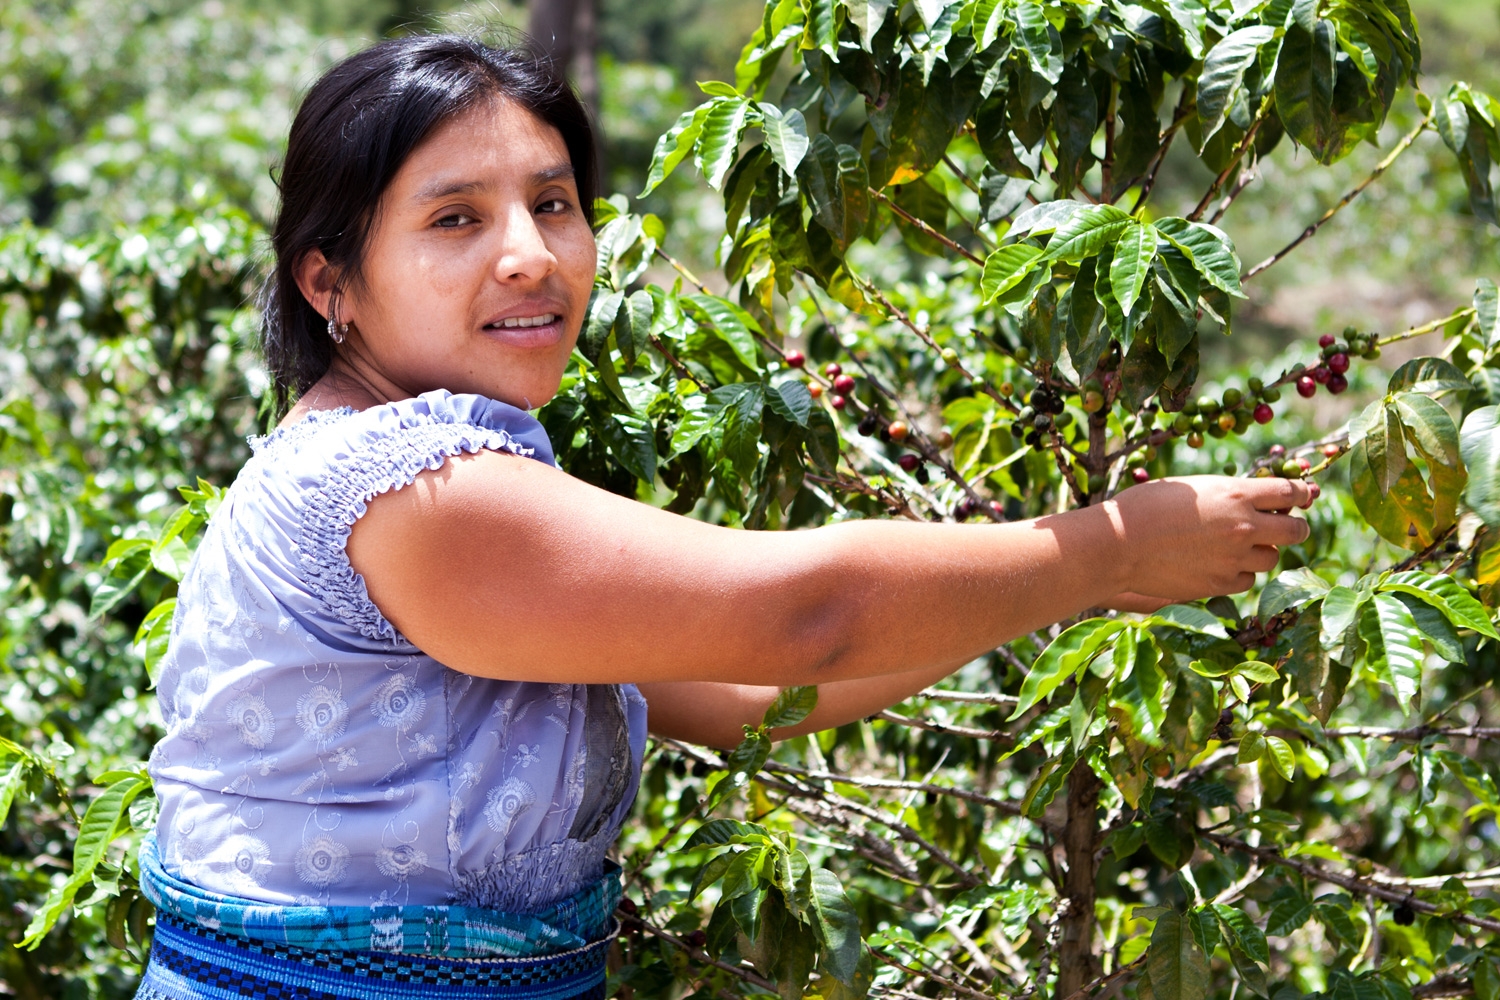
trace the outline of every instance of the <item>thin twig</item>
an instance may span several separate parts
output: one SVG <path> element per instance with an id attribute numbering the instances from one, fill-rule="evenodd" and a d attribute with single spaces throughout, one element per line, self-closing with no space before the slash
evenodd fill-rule
<path id="1" fill-rule="evenodd" d="M 1200 219 L 1212 201 L 1251 146 L 1271 107 L 1272 98 L 1268 95 L 1262 102 L 1254 120 L 1232 153 L 1224 168 L 1215 179 L 1192 212 L 1188 213 L 1187 220 L 1194 221 Z"/>
<path id="2" fill-rule="evenodd" d="M 983 259 L 907 211 L 882 192 L 870 186 L 867 190 L 871 195 L 883 203 L 895 214 L 914 227 L 970 261 L 982 267 L 985 263 Z"/>
<path id="3" fill-rule="evenodd" d="M 1346 194 L 1333 206 L 1283 248 L 1251 268 L 1241 277 L 1241 281 L 1247 280 L 1269 268 L 1314 234 L 1385 172 L 1390 166 L 1430 125 L 1432 118 L 1430 111 L 1413 130 L 1407 134 L 1387 156 L 1381 160 L 1369 175 Z"/>
<path id="4" fill-rule="evenodd" d="M 1339 886 L 1360 895 L 1384 900 L 1391 903 L 1404 904 L 1417 911 L 1442 916 L 1451 921 L 1493 932 L 1500 932 L 1500 921 L 1442 908 L 1414 897 L 1410 891 L 1403 891 L 1387 887 L 1357 876 L 1339 873 L 1293 858 L 1286 857 L 1274 848 L 1255 846 L 1239 839 L 1207 831 L 1200 831 L 1200 836 L 1224 849 L 1248 854 L 1256 859 L 1292 869 L 1307 877 Z"/>

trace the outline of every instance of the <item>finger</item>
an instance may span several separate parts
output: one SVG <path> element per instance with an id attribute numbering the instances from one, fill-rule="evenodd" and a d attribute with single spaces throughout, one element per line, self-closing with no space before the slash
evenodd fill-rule
<path id="1" fill-rule="evenodd" d="M 1300 544 L 1310 536 L 1311 528 L 1307 521 L 1289 513 L 1273 512 L 1258 515 L 1256 519 L 1257 533 L 1256 544 L 1283 546 Z"/>
<path id="2" fill-rule="evenodd" d="M 1264 573 L 1269 572 L 1275 568 L 1279 561 L 1279 550 L 1271 545 L 1255 545 L 1247 564 L 1257 573 Z"/>
<path id="3" fill-rule="evenodd" d="M 1309 483 L 1300 480 L 1273 478 L 1247 480 L 1247 487 L 1252 503 L 1257 510 L 1270 511 L 1304 506 L 1311 502 L 1312 497 Z"/>
<path id="4" fill-rule="evenodd" d="M 1223 591 L 1225 595 L 1247 591 L 1253 586 L 1256 580 L 1256 574 L 1248 572 L 1243 572 L 1237 575 L 1230 589 Z"/>
<path id="5" fill-rule="evenodd" d="M 1133 592 L 1122 592 L 1104 602 L 1103 606 L 1113 610 L 1130 613 L 1149 614 L 1169 605 L 1173 601 L 1163 598 L 1145 595 Z"/>

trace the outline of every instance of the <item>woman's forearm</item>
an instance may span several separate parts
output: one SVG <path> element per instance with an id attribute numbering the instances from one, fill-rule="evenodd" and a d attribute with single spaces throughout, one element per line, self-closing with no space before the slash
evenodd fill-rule
<path id="1" fill-rule="evenodd" d="M 743 726 L 757 726 L 782 688 L 774 686 L 704 682 L 643 684 L 639 687 L 649 706 L 648 725 L 654 735 L 725 749 L 733 748 L 744 736 Z M 818 701 L 813 713 L 796 725 L 775 729 L 770 735 L 779 740 L 833 728 L 871 716 L 908 698 L 944 678 L 963 664 L 957 663 L 883 676 L 818 684 Z"/>
<path id="2" fill-rule="evenodd" d="M 968 661 L 1017 636 L 1101 604 L 1128 587 L 1130 559 L 1105 507 L 1084 509 L 1033 521 L 981 526 L 944 526 L 888 522 L 848 522 L 823 529 L 819 545 L 828 548 L 825 586 L 831 598 L 819 609 L 827 630 L 828 659 L 809 677 L 777 679 L 779 683 L 804 683 L 932 670 Z"/>

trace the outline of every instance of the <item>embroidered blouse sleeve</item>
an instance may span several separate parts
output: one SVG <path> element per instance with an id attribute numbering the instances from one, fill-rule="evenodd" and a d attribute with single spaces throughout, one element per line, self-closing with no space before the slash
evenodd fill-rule
<path id="1" fill-rule="evenodd" d="M 298 498 L 301 512 L 296 549 L 297 571 L 313 596 L 321 602 L 331 617 L 363 637 L 405 652 L 414 648 L 371 602 L 364 581 L 351 567 L 345 548 L 353 525 L 365 512 L 370 500 L 387 491 L 408 486 L 422 471 L 438 469 L 452 456 L 496 449 L 554 464 L 550 443 L 539 423 L 525 411 L 485 397 L 440 391 L 355 413 L 314 436 L 307 444 L 314 453 L 297 457 L 312 459 L 311 466 L 300 478 L 304 495 Z"/>

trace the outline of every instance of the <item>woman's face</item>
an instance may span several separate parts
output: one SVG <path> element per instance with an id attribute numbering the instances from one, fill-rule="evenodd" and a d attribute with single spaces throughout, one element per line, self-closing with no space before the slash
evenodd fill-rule
<path id="1" fill-rule="evenodd" d="M 554 396 L 583 322 L 595 271 L 595 243 L 580 204 L 568 150 L 559 132 L 511 101 L 489 100 L 443 125 L 408 157 L 382 198 L 363 269 L 363 281 L 345 291 L 338 318 L 352 324 L 344 352 L 356 371 L 390 383 L 389 392 L 411 395 L 438 388 L 483 394 L 529 410 Z"/>

